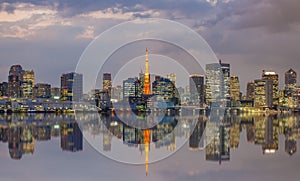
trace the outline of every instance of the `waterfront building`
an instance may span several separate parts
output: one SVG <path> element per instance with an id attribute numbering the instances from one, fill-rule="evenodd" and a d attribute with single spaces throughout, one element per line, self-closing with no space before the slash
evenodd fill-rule
<path id="1" fill-rule="evenodd" d="M 7 82 L 3 82 L 1 83 L 0 84 L 0 97 L 3 96 L 8 96 L 8 83 Z"/>
<path id="2" fill-rule="evenodd" d="M 32 70 L 25 70 L 23 74 L 23 80 L 21 84 L 22 93 L 22 97 L 27 98 L 32 98 L 33 94 L 34 80 L 35 76 L 34 78 L 34 71 Z"/>
<path id="3" fill-rule="evenodd" d="M 56 87 L 52 87 L 51 90 L 51 98 L 55 99 L 59 99 L 61 96 L 61 92 L 60 88 Z"/>
<path id="4" fill-rule="evenodd" d="M 297 74 L 293 69 L 289 69 L 286 73 L 285 71 L 285 89 L 287 90 L 291 90 L 289 89 L 295 90 L 297 87 Z"/>
<path id="5" fill-rule="evenodd" d="M 70 73 L 62 74 L 61 79 L 61 100 L 64 101 L 80 101 L 83 95 L 83 78 L 82 74 L 74 73 L 76 72 L 72 72 Z"/>
<path id="6" fill-rule="evenodd" d="M 257 80 L 255 80 L 255 89 L 254 102 L 254 106 L 257 107 L 271 108 L 273 105 L 273 80 L 261 79 Z"/>
<path id="7" fill-rule="evenodd" d="M 190 101 L 194 103 L 196 103 L 202 105 L 205 103 L 205 92 L 204 79 L 204 75 L 198 74 L 193 74 L 189 76 L 189 83 L 190 89 L 189 87 L 190 93 Z"/>
<path id="8" fill-rule="evenodd" d="M 273 85 L 272 87 L 273 93 L 272 97 L 273 95 L 273 106 L 278 106 L 279 102 L 279 75 L 277 73 L 263 70 L 262 77 L 263 80 L 272 80 Z"/>
<path id="9" fill-rule="evenodd" d="M 19 98 L 22 96 L 21 85 L 21 84 L 23 80 L 23 76 L 24 72 L 21 65 L 12 65 L 10 68 L 8 78 L 8 96 L 12 97 Z"/>
<path id="10" fill-rule="evenodd" d="M 129 98 L 131 96 L 138 96 L 138 87 L 139 83 L 138 78 L 129 78 L 123 81 L 123 98 L 124 100 Z"/>
<path id="11" fill-rule="evenodd" d="M 123 100 L 123 87 L 119 85 L 115 87 L 112 87 L 111 92 L 111 98 L 116 100 L 119 101 Z"/>
<path id="12" fill-rule="evenodd" d="M 179 100 L 178 94 L 175 86 L 172 81 L 166 78 L 161 77 L 156 75 L 155 80 L 152 84 L 152 93 L 153 95 L 157 95 L 157 101 L 172 102 L 174 103 L 172 104 L 177 104 Z"/>
<path id="13" fill-rule="evenodd" d="M 253 82 L 248 82 L 247 85 L 246 96 L 247 100 L 254 100 L 255 92 L 255 83 Z"/>
<path id="14" fill-rule="evenodd" d="M 219 63 L 207 64 L 206 67 L 206 101 L 208 105 L 209 105 L 214 102 L 221 102 L 225 104 L 227 107 L 230 101 L 230 64 L 223 63 L 222 64 L 221 59 Z"/>
<path id="15" fill-rule="evenodd" d="M 240 86 L 239 79 L 237 76 L 231 76 L 230 79 L 230 95 L 231 99 L 235 101 L 239 101 L 241 98 Z"/>
<path id="16" fill-rule="evenodd" d="M 109 96 L 110 97 L 111 97 L 112 81 L 112 77 L 110 73 L 104 73 L 103 76 L 103 91 L 107 91 Z"/>
<path id="17" fill-rule="evenodd" d="M 36 98 L 51 98 L 51 85 L 49 84 L 43 83 L 39 83 L 35 85 L 33 89 L 33 97 Z"/>

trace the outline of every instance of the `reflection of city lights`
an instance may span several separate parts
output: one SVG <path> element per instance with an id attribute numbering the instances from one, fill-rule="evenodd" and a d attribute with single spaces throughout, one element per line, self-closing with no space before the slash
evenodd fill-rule
<path id="1" fill-rule="evenodd" d="M 189 128 L 189 125 L 188 125 L 184 123 L 182 126 L 184 128 Z"/>
<path id="2" fill-rule="evenodd" d="M 61 127 L 58 125 L 54 125 L 54 129 L 59 129 Z"/>
<path id="3" fill-rule="evenodd" d="M 276 150 L 274 149 L 267 149 L 263 151 L 267 154 L 272 154 L 276 152 Z"/>
<path id="4" fill-rule="evenodd" d="M 112 122 L 111 121 L 110 126 L 117 126 L 118 124 L 118 122 L 116 121 Z"/>

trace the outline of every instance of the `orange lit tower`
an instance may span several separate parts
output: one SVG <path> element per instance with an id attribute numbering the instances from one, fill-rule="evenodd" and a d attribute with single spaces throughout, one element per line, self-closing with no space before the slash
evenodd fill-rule
<path id="1" fill-rule="evenodd" d="M 149 67 L 148 62 L 149 64 L 148 55 L 148 49 L 146 49 L 146 59 L 145 68 L 144 83 L 144 92 L 143 90 L 144 95 L 150 95 L 150 78 L 149 71 Z"/>
<path id="2" fill-rule="evenodd" d="M 145 159 L 146 171 L 146 175 L 148 175 L 148 168 L 149 160 L 148 160 L 150 145 L 150 135 L 151 133 L 149 129 L 143 131 L 144 133 L 144 137 L 145 153 Z"/>

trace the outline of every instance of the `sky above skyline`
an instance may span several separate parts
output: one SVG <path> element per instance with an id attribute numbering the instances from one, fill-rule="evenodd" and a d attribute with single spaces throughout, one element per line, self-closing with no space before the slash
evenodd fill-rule
<path id="1" fill-rule="evenodd" d="M 14 64 L 21 64 L 24 69 L 34 69 L 36 77 L 36 82 L 48 82 L 55 86 L 60 86 L 60 75 L 65 72 L 74 71 L 77 63 L 86 46 L 98 35 L 113 26 L 126 21 L 142 18 L 164 18 L 179 22 L 193 29 L 206 40 L 218 57 L 227 63 L 231 63 L 231 75 L 239 75 L 242 89 L 244 91 L 246 82 L 260 78 L 262 69 L 275 71 L 280 74 L 280 84 L 284 82 L 284 72 L 292 68 L 299 74 L 300 70 L 299 52 L 298 48 L 300 44 L 300 11 L 300 0 L 290 0 L 286 1 L 278 0 L 189 0 L 180 1 L 168 0 L 158 2 L 133 0 L 129 1 L 101 1 L 97 2 L 90 0 L 85 1 L 73 0 L 64 1 L 58 0 L 51 1 L 35 0 L 13 0 L 8 2 L 0 1 L 0 52 L 1 56 L 0 73 L 0 81 L 7 81 L 9 67 Z"/>

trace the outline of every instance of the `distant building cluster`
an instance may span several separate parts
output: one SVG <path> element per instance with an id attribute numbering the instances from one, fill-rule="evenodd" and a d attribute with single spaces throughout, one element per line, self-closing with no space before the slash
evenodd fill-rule
<path id="1" fill-rule="evenodd" d="M 111 108 L 113 102 L 120 102 L 128 101 L 135 104 L 135 107 L 145 108 L 150 105 L 153 105 L 151 97 L 155 97 L 156 106 L 162 105 L 158 102 L 162 102 L 169 107 L 184 105 L 200 106 L 201 108 L 208 109 L 213 106 L 220 107 L 225 107 L 233 109 L 257 111 L 274 110 L 283 110 L 292 111 L 299 110 L 300 106 L 300 87 L 297 86 L 297 74 L 292 68 L 285 73 L 285 85 L 282 91 L 279 87 L 279 76 L 276 72 L 263 70 L 261 78 L 247 83 L 246 95 L 242 94 L 240 87 L 239 77 L 235 75 L 231 75 L 230 68 L 230 64 L 221 62 L 221 60 L 217 63 L 207 64 L 205 75 L 197 74 L 191 74 L 189 77 L 189 84 L 184 88 L 180 87 L 176 88 L 176 73 L 168 73 L 166 77 L 156 76 L 149 73 L 148 66 L 149 62 L 148 57 L 148 50 L 146 50 L 146 56 L 145 73 L 141 72 L 137 77 L 133 77 L 123 80 L 123 84 L 115 87 L 112 86 L 112 77 L 111 73 L 107 72 L 102 75 L 102 89 L 95 89 L 90 91 L 89 94 L 83 94 L 83 75 L 75 72 L 61 74 L 60 87 L 52 87 L 47 83 L 37 83 L 35 80 L 35 74 L 33 70 L 23 70 L 22 65 L 12 65 L 9 71 L 8 77 L 8 81 L 0 83 L 0 94 L 1 98 L 20 99 L 50 99 L 60 101 L 72 101 L 93 100 L 100 109 L 107 109 Z"/>

